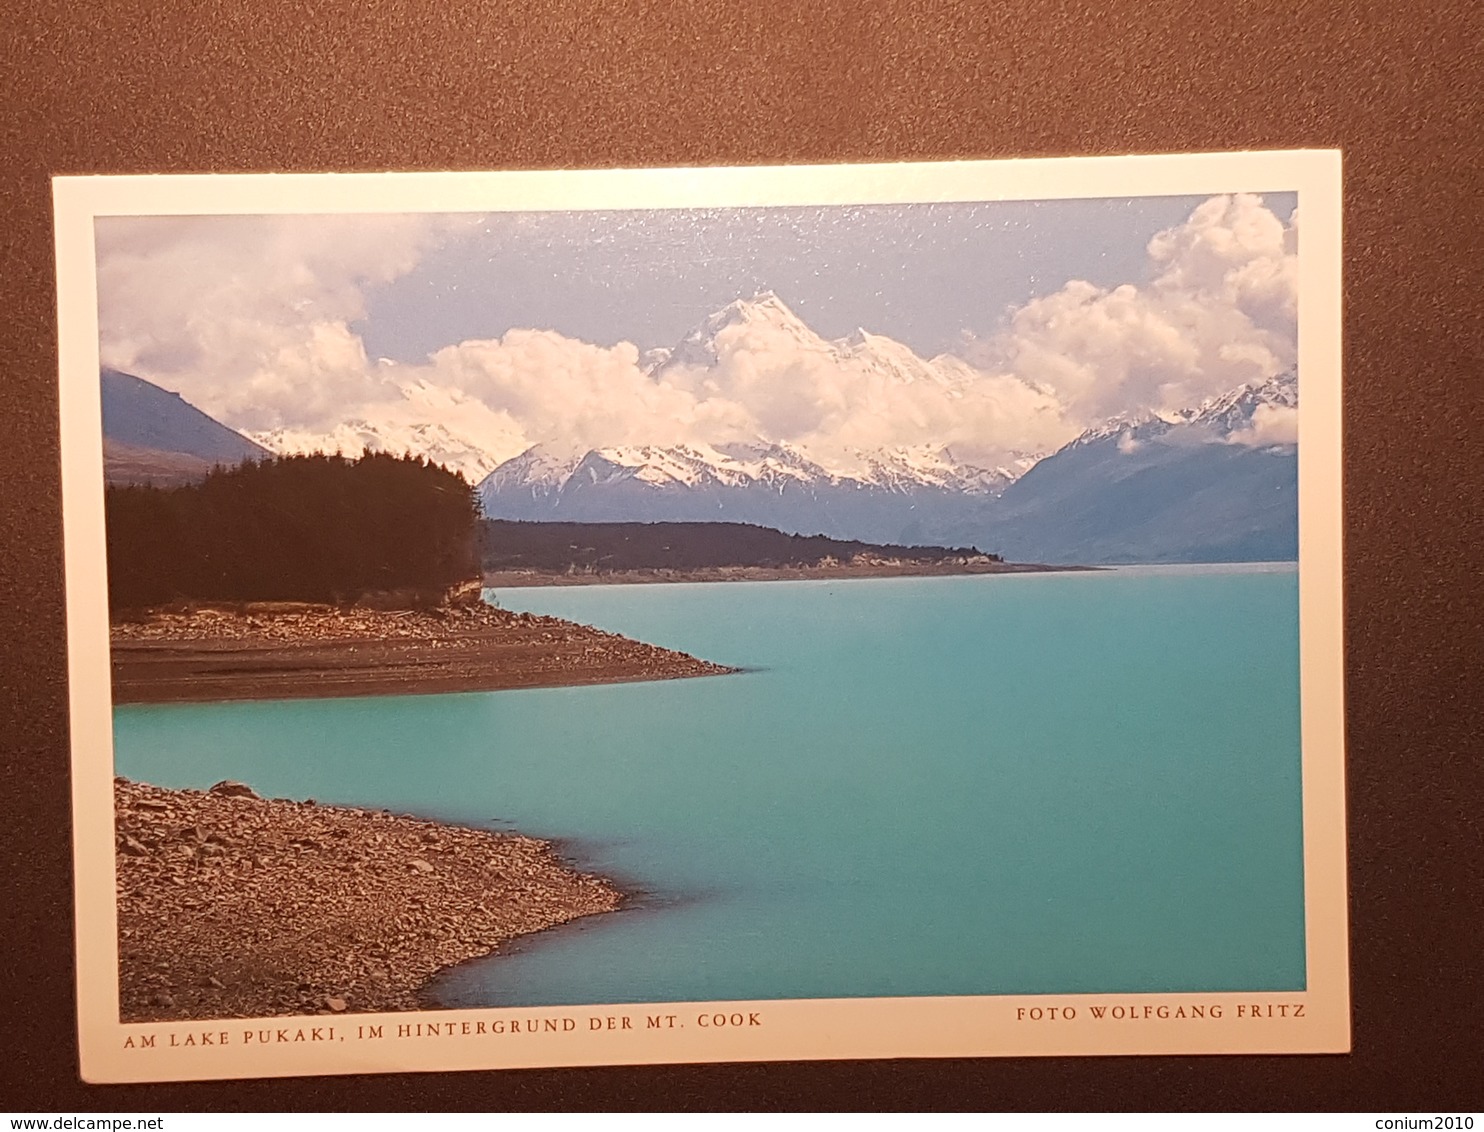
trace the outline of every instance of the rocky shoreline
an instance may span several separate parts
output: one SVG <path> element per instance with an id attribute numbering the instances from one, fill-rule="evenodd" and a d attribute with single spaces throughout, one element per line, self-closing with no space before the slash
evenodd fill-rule
<path id="1" fill-rule="evenodd" d="M 736 669 L 558 618 L 506 611 L 476 602 L 413 611 L 286 603 L 148 611 L 112 622 L 111 647 L 114 702 L 120 704 L 463 692 L 653 680 L 727 674 Z"/>
<path id="2" fill-rule="evenodd" d="M 524 836 L 458 827 L 391 813 L 259 797 L 243 784 L 222 782 L 207 791 L 171 790 L 118 778 L 115 788 L 121 1022 L 138 1022 L 426 1009 L 419 992 L 439 969 L 493 952 L 510 939 L 620 907 L 623 896 L 607 879 L 575 871 L 557 857 L 549 843 Z"/>

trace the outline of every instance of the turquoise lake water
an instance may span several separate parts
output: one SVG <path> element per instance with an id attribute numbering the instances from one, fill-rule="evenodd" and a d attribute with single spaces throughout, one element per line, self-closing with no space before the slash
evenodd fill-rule
<path id="1" fill-rule="evenodd" d="M 161 785 L 200 788 L 226 777 L 246 781 L 261 793 L 393 810 L 560 839 L 566 856 L 642 892 L 629 909 L 528 938 L 511 952 L 446 971 L 433 991 L 448 1006 L 875 996 L 1301 989 L 1305 985 L 1298 684 L 1297 573 L 1293 567 L 1200 566 L 1021 576 L 517 589 L 497 594 L 504 607 L 559 615 L 747 669 L 734 676 L 598 687 L 449 695 L 120 708 L 114 712 L 117 772 Z"/>

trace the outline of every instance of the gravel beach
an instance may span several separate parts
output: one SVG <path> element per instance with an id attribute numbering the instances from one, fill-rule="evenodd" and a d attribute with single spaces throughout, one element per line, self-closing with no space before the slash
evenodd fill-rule
<path id="1" fill-rule="evenodd" d="M 208 791 L 172 790 L 115 779 L 121 1021 L 133 1022 L 423 1009 L 418 991 L 443 967 L 488 954 L 509 939 L 619 907 L 623 895 L 605 879 L 575 871 L 559 859 L 549 843 L 519 835 L 456 827 L 391 813 L 258 797 L 242 783 L 219 783 Z"/>
<path id="2" fill-rule="evenodd" d="M 736 670 L 671 650 L 557 618 L 505 611 L 477 603 L 406 612 L 279 602 L 232 608 L 204 607 L 182 612 L 155 611 L 111 624 L 111 648 L 114 702 L 121 704 L 466 692 L 668 679 L 725 674 Z"/>

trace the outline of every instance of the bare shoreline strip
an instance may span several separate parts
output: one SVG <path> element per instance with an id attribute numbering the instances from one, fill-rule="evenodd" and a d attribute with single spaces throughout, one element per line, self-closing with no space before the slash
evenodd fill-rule
<path id="1" fill-rule="evenodd" d="M 963 560 L 928 561 L 904 560 L 859 560 L 825 565 L 723 566 L 679 569 L 665 568 L 595 571 L 552 572 L 531 569 L 486 571 L 483 576 L 485 587 L 512 588 L 591 585 L 833 580 L 908 577 L 937 577 L 1091 571 L 1101 569 L 1093 566 L 1008 563 L 978 558 Z"/>
<path id="2" fill-rule="evenodd" d="M 180 612 L 156 611 L 112 624 L 111 645 L 114 703 L 127 704 L 470 692 L 672 679 L 733 673 L 736 669 L 562 619 L 500 610 L 480 604 L 415 611 L 390 611 L 285 603 L 259 604 L 237 608 L 199 608 Z"/>
<path id="3" fill-rule="evenodd" d="M 620 907 L 624 897 L 608 879 L 578 872 L 556 857 L 550 843 L 515 834 L 464 828 L 378 811 L 260 798 L 239 783 L 220 783 L 210 791 L 172 790 L 116 778 L 115 787 L 121 1022 L 261 1017 L 428 1009 L 420 990 L 443 968 L 494 952 L 507 940 Z"/>

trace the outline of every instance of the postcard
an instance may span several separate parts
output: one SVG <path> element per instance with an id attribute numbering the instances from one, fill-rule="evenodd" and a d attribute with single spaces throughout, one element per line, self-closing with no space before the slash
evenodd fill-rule
<path id="1" fill-rule="evenodd" d="M 608 1064 L 973 1056 L 1345 1052 L 1349 1046 L 1342 735 L 1339 154 L 1296 152 L 807 167 L 410 174 L 58 177 L 55 192 L 76 886 L 78 1022 L 82 1075 L 95 1083 Z"/>

